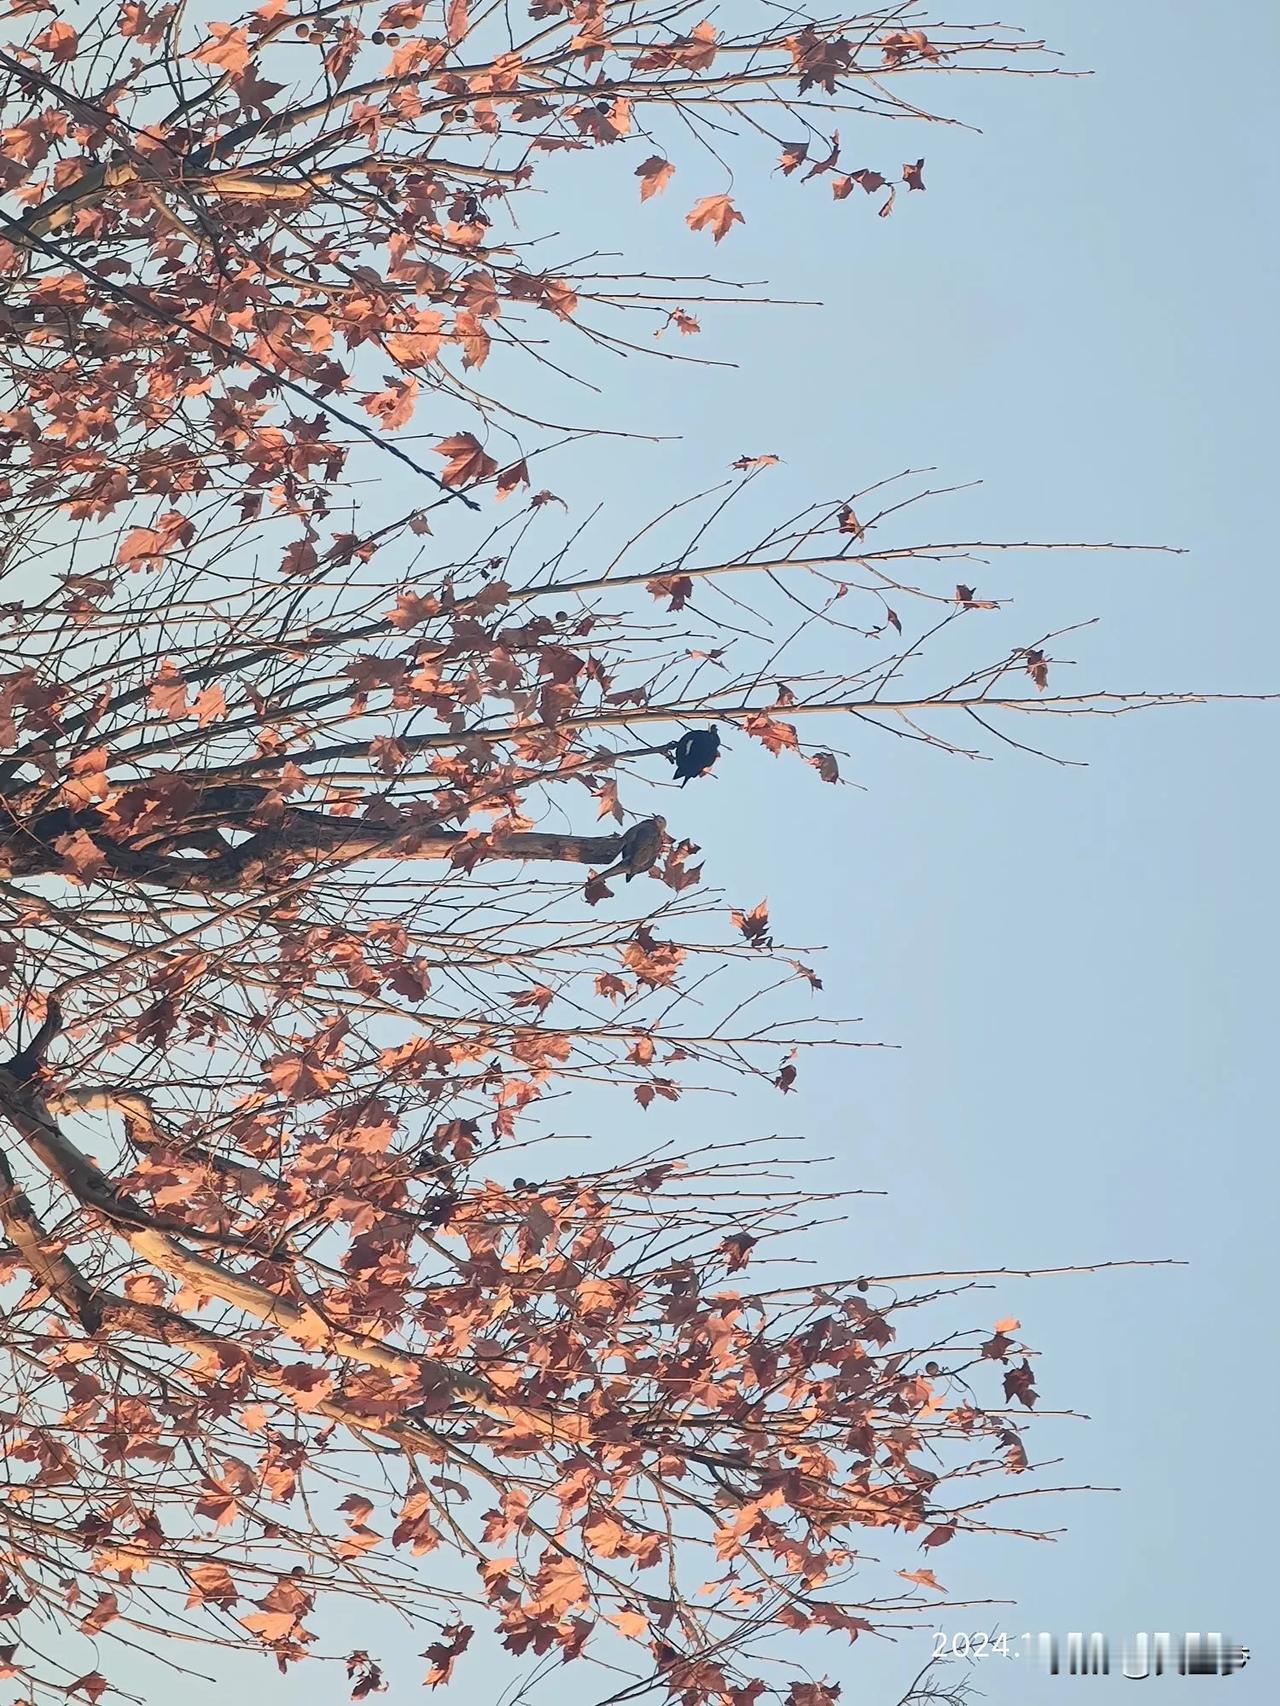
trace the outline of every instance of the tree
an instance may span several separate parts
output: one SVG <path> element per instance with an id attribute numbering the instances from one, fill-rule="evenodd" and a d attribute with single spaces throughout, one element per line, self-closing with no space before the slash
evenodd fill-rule
<path id="1" fill-rule="evenodd" d="M 713 279 L 653 283 L 588 260 L 542 267 L 519 221 L 546 155 L 628 148 L 639 204 L 697 163 L 688 225 L 718 245 L 751 210 L 716 162 L 731 130 L 746 162 L 828 182 L 840 217 L 923 187 L 923 165 L 851 168 L 829 123 L 839 111 L 920 115 L 920 74 L 1004 68 L 1029 45 L 1001 32 L 905 24 L 898 9 L 781 28 L 771 7 L 739 6 L 732 32 L 677 9 L 535 0 L 527 17 L 451 3 L 267 5 L 231 24 L 132 1 L 76 20 L 23 5 L 0 63 L 9 123 L 0 171 L 5 561 L 21 594 L 6 605 L 0 708 L 6 1065 L 0 1073 L 5 1379 L 7 1665 L 32 1688 L 68 1692 L 68 1675 L 23 1642 L 42 1610 L 96 1638 L 193 1617 L 199 1639 L 269 1649 L 283 1667 L 309 1656 L 324 1591 L 390 1598 L 435 1621 L 428 1682 L 447 1682 L 481 1625 L 514 1653 L 577 1658 L 611 1642 L 673 1700 L 823 1706 L 836 1690 L 770 1667 L 769 1636 L 820 1628 L 857 1636 L 936 1586 L 926 1569 L 872 1589 L 854 1563 L 862 1529 L 903 1529 L 927 1549 L 1001 1520 L 977 1483 L 1029 1468 L 1017 1418 L 1037 1396 L 1017 1324 L 898 1340 L 902 1314 L 969 1285 L 970 1276 L 838 1277 L 826 1286 L 778 1284 L 757 1259 L 823 1207 L 744 1144 L 500 1184 L 504 1153 L 537 1137 L 557 1093 L 603 1082 L 658 1110 L 696 1078 L 746 1072 L 790 1091 L 804 1049 L 845 1039 L 833 1027 L 757 1017 L 754 995 L 818 986 L 808 962 L 776 941 L 764 906 L 722 907 L 672 807 L 660 857 L 624 895 L 604 879 L 680 731 L 717 723 L 838 783 L 840 755 L 803 732 L 833 722 L 954 748 L 1041 719 L 1193 697 L 1050 692 L 1051 635 L 930 680 L 928 640 L 997 607 L 963 579 L 977 546 L 915 537 L 917 485 L 836 494 L 782 525 L 733 535 L 737 502 L 776 458 L 742 456 L 723 490 L 603 559 L 578 533 L 548 545 L 558 500 L 531 480 L 532 459 L 574 433 L 480 387 L 480 371 L 633 345 L 633 326 L 696 335 L 694 306 L 736 293 Z M 718 624 L 699 596 L 722 577 L 793 608 L 815 660 Z M 732 959 L 741 993 L 719 1021 L 687 998 L 704 974 Z M 361 484 L 392 469 L 413 498 L 386 520 Z M 424 452 L 407 432 L 420 404 L 458 417 Z M 375 1657 L 348 1660 L 356 1698 L 382 1686 Z M 93 1699 L 106 1685 L 96 1663 L 69 1686 Z M 411 1567 L 438 1550 L 464 1571 Z"/>

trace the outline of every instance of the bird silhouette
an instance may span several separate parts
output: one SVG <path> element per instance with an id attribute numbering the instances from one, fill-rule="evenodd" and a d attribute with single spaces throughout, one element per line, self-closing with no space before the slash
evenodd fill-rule
<path id="1" fill-rule="evenodd" d="M 708 772 L 714 764 L 719 753 L 720 743 L 717 725 L 713 724 L 709 728 L 688 730 L 676 742 L 673 753 L 675 767 L 674 778 L 679 779 L 682 787 L 690 779 L 696 778 Z"/>
<path id="2" fill-rule="evenodd" d="M 605 871 L 594 881 L 603 882 L 614 876 L 624 874 L 628 883 L 633 877 L 651 869 L 660 855 L 665 840 L 666 820 L 660 816 L 633 825 L 625 832 L 620 843 L 620 857 L 616 864 Z"/>
<path id="3" fill-rule="evenodd" d="M 46 1014 L 38 1030 L 25 1047 L 18 1050 L 8 1061 L 0 1063 L 0 1071 L 6 1071 L 18 1084 L 25 1084 L 40 1073 L 48 1047 L 61 1028 L 62 1022 L 62 1009 L 56 997 L 50 996 L 46 1003 Z"/>

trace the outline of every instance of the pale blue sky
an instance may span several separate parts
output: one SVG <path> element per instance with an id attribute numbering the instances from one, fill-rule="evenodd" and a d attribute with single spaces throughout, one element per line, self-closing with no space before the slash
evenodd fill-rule
<path id="1" fill-rule="evenodd" d="M 795 1098 L 741 1097 L 724 1119 L 726 1132 L 806 1131 L 844 1184 L 890 1191 L 813 1245 L 817 1260 L 842 1273 L 1179 1255 L 1189 1267 L 1000 1285 L 975 1318 L 1017 1315 L 1039 1349 L 1044 1404 L 1088 1411 L 1093 1423 L 1044 1422 L 1034 1437 L 1041 1456 L 1064 1455 L 1063 1480 L 1121 1487 L 1035 1512 L 1066 1532 L 1055 1545 L 955 1543 L 932 1561 L 956 1597 L 1017 1596 L 1006 1629 L 1219 1629 L 1253 1644 L 1253 1666 L 1231 1682 L 1165 1679 L 1148 1686 L 1260 1699 L 1276 1690 L 1265 1442 L 1275 1410 L 1274 1294 L 1275 760 L 1280 712 L 1249 706 L 1177 711 L 1057 730 L 1057 749 L 1090 767 L 1067 771 L 1008 752 L 986 766 L 858 736 L 853 788 L 837 791 L 737 740 L 715 783 L 684 790 L 672 823 L 706 848 L 710 874 L 739 902 L 770 896 L 775 924 L 793 941 L 827 943 L 825 1008 L 865 1016 L 865 1033 L 902 1047 L 807 1064 Z M 1105 620 L 1066 647 L 1087 685 L 1273 690 L 1280 618 L 1267 481 L 1274 450 L 1276 239 L 1270 161 L 1280 16 L 1260 0 L 1234 8 L 1145 0 L 1110 6 L 1023 0 L 1011 15 L 1093 77 L 1061 81 L 955 80 L 941 97 L 984 134 L 865 124 L 851 150 L 878 165 L 926 154 L 928 196 L 905 199 L 888 222 L 791 179 L 743 190 L 748 219 L 714 254 L 715 269 L 826 302 L 823 311 L 707 313 L 699 349 L 742 365 L 675 381 L 666 363 L 591 369 L 612 397 L 593 419 L 683 434 L 679 446 L 620 453 L 616 445 L 547 465 L 546 481 L 580 503 L 602 494 L 614 530 L 713 479 L 742 451 L 782 454 L 761 504 L 774 514 L 913 464 L 986 485 L 943 508 L 949 537 L 1146 539 L 1186 546 L 1187 556 L 1014 558 L 982 572 L 982 585 L 1018 599 L 999 644 L 1097 614 Z M 704 271 L 713 251 L 681 225 L 692 199 L 725 187 L 711 168 L 682 170 L 665 197 L 638 210 L 628 158 L 608 172 L 567 167 L 561 251 L 622 249 L 659 271 Z M 893 1648 L 804 1643 L 810 1665 L 843 1681 L 849 1702 L 894 1702 L 930 1649 L 924 1630 Z M 1126 1688 L 1124 1681 L 1054 1681 L 993 1659 L 975 1677 L 994 1706 L 1031 1706 L 1064 1690 Z M 612 1107 L 603 1129 L 639 1145 L 656 1129 Z M 700 1136 L 708 1105 L 682 1104 L 663 1129 Z M 569 1671 L 550 1690 L 586 1700 L 596 1679 Z M 487 1700 L 485 1669 L 472 1665 L 467 1699 Z M 300 1700 L 316 1686 L 300 1677 L 280 1692 Z"/>
<path id="2" fill-rule="evenodd" d="M 854 1267 L 1041 1263 L 1130 1255 L 1183 1255 L 1189 1269 L 1002 1285 L 998 1296 L 1043 1350 L 1043 1399 L 1090 1412 L 1092 1425 L 1046 1424 L 1041 1438 L 1066 1452 L 1070 1480 L 1120 1485 L 1120 1495 L 1067 1500 L 1051 1514 L 1071 1527 L 1055 1547 L 952 1546 L 936 1558 L 939 1577 L 957 1592 L 1018 1592 L 1007 1628 L 1228 1629 L 1254 1645 L 1253 1668 L 1230 1683 L 1161 1681 L 1149 1687 L 1276 1695 L 1270 1492 L 1263 1464 L 1275 1409 L 1274 1218 L 1275 710 L 1223 707 L 1060 731 L 1058 749 L 1091 764 L 1066 772 L 1009 755 L 985 767 L 867 742 L 856 791 L 832 803 L 778 769 L 786 809 L 762 815 L 730 779 L 690 801 L 699 838 L 730 850 L 744 885 L 771 896 L 792 935 L 834 941 L 828 997 L 904 1047 L 810 1072 L 799 1118 L 846 1161 L 849 1181 L 893 1191 L 857 1218 Z M 1097 75 L 1086 81 L 957 87 L 954 103 L 985 135 L 927 134 L 929 205 L 818 243 L 798 230 L 784 268 L 789 292 L 824 294 L 832 307 L 758 339 L 751 368 L 714 387 L 692 438 L 724 441 L 726 421 L 756 417 L 763 437 L 835 482 L 849 466 L 886 473 L 912 461 L 989 484 L 960 507 L 979 537 L 1153 538 L 1187 546 L 1186 558 L 1019 559 L 983 577 L 1016 597 L 1029 635 L 1078 615 L 1106 620 L 1071 644 L 1094 683 L 1275 688 L 1278 599 L 1270 499 L 1277 369 L 1272 106 L 1280 32 L 1276 8 L 1127 0 L 1119 7 L 1039 2 L 1015 14 Z M 992 1701 L 1023 1706 L 1065 1690 L 1129 1685 L 1043 1680 L 988 1663 L 977 1680 Z M 851 1701 L 885 1698 L 890 1674 L 905 1679 L 924 1638 L 884 1669 L 859 1650 L 837 1666 Z M 783 272 L 779 232 L 743 229 L 734 260 Z M 864 152 L 877 158 L 885 144 L 871 127 Z M 780 221 L 801 199 L 778 192 Z"/>
<path id="3" fill-rule="evenodd" d="M 1073 1482 L 1120 1486 L 1120 1494 L 1069 1498 L 1036 1515 L 1070 1530 L 1054 1545 L 964 1542 L 932 1560 L 957 1597 L 1017 1594 L 1006 1629 L 1223 1629 L 1253 1644 L 1253 1666 L 1232 1682 L 1162 1679 L 1149 1687 L 1275 1697 L 1269 1491 L 1261 1462 L 1274 1412 L 1274 1200 L 1275 708 L 1218 707 L 1058 729 L 1056 749 L 1090 766 L 1067 771 L 1009 753 L 981 766 L 861 736 L 853 772 L 866 791 L 825 789 L 800 768 L 742 752 L 713 785 L 684 790 L 677 825 L 707 848 L 712 875 L 739 901 L 767 896 L 789 939 L 830 944 L 823 1002 L 902 1048 L 811 1065 L 787 1105 L 739 1099 L 734 1128 L 805 1130 L 849 1185 L 889 1189 L 821 1248 L 837 1271 L 1064 1263 L 1131 1256 L 1185 1256 L 1189 1268 L 1000 1285 L 988 1316 L 1018 1315 L 1041 1352 L 1044 1403 L 1088 1411 L 1092 1424 L 1045 1422 L 1035 1440 Z M 715 267 L 827 303 L 823 312 L 739 312 L 704 319 L 703 349 L 743 363 L 676 388 L 665 365 L 628 364 L 626 418 L 684 434 L 678 449 L 640 452 L 622 482 L 615 448 L 597 462 L 617 521 L 720 474 L 733 454 L 770 450 L 788 458 L 767 495 L 781 515 L 812 496 L 921 464 L 985 487 L 943 509 L 954 537 L 1153 539 L 1187 547 L 1186 557 L 1016 558 L 983 572 L 982 584 L 1016 596 L 1015 642 L 1082 616 L 1105 619 L 1066 647 L 1088 685 L 1275 689 L 1280 621 L 1268 480 L 1274 449 L 1276 246 L 1271 169 L 1280 15 L 1259 0 L 1234 8 L 1150 0 L 1107 6 L 1027 0 L 1009 14 L 1094 76 L 1074 81 L 956 80 L 941 97 L 984 134 L 864 125 L 852 150 L 879 164 L 926 154 L 928 190 L 884 222 L 828 205 L 825 187 L 775 179 L 742 195 L 749 218 L 715 254 Z M 685 206 L 723 183 L 688 173 L 639 215 L 620 164 L 616 197 L 597 187 L 570 232 L 678 272 L 702 270 L 711 252 L 679 229 Z M 810 1664 L 844 1681 L 848 1701 L 894 1701 L 930 1648 L 923 1631 L 891 1652 L 808 1645 Z M 1027 1706 L 1063 1691 L 1131 1685 L 1044 1679 L 991 1660 L 975 1679 L 995 1706 Z"/>
<path id="4" fill-rule="evenodd" d="M 852 789 L 825 789 L 804 767 L 730 755 L 715 783 L 683 791 L 677 828 L 704 845 L 714 877 L 739 901 L 770 897 L 776 927 L 794 941 L 829 943 L 824 1006 L 865 1016 L 865 1033 L 902 1046 L 807 1065 L 796 1097 L 738 1101 L 737 1132 L 806 1131 L 846 1185 L 890 1190 L 814 1247 L 836 1272 L 1062 1263 L 1145 1255 L 1187 1257 L 1189 1268 L 1001 1284 L 972 1314 L 1019 1317 L 1042 1354 L 1043 1402 L 1089 1412 L 1092 1424 L 1042 1423 L 1035 1444 L 1070 1480 L 1120 1486 L 1120 1494 L 1066 1499 L 1035 1514 L 1070 1530 L 1054 1545 L 956 1542 L 931 1561 L 957 1597 L 1019 1596 L 1006 1629 L 1223 1629 L 1254 1646 L 1253 1666 L 1232 1682 L 1163 1680 L 1148 1687 L 1262 1700 L 1276 1685 L 1267 1439 L 1276 1409 L 1274 1325 L 1275 747 L 1280 711 L 1243 705 L 1059 728 L 1056 749 L 1090 766 L 1067 771 L 1008 752 L 984 766 L 859 735 Z M 831 208 L 826 188 L 777 179 L 744 197 L 749 219 L 715 253 L 716 268 L 827 303 L 823 311 L 706 316 L 705 351 L 747 358 L 737 370 L 674 378 L 664 363 L 601 369 L 616 403 L 597 417 L 683 433 L 680 447 L 595 453 L 547 482 L 569 495 L 598 481 L 618 523 L 721 473 L 741 451 L 781 453 L 767 496 L 777 510 L 915 464 L 986 485 L 942 511 L 959 537 L 1153 539 L 1188 547 L 1186 557 L 1017 558 L 983 571 L 982 585 L 1017 598 L 1014 640 L 1094 614 L 1105 622 L 1070 642 L 1084 683 L 1117 686 L 1276 689 L 1280 622 L 1269 484 L 1277 374 L 1273 98 L 1280 61 L 1280 12 L 1262 0 L 1223 9 L 1204 0 L 1015 0 L 1009 15 L 1094 76 L 1076 81 L 955 80 L 944 98 L 984 134 L 865 125 L 853 150 L 880 164 L 926 155 L 928 191 L 880 222 L 862 204 Z M 701 271 L 712 251 L 681 224 L 692 198 L 724 187 L 710 175 L 638 210 L 631 158 L 613 180 L 577 169 L 564 246 L 622 247 L 657 270 Z M 930 1650 L 923 1630 L 892 1648 L 808 1645 L 812 1666 L 843 1681 L 848 1702 L 893 1703 Z M 1048 1680 L 992 1659 L 975 1679 L 995 1706 L 1017 1706 L 1126 1684 Z M 245 1699 L 345 1699 L 339 1674 L 277 1676 L 266 1666 L 235 1671 Z M 395 1639 L 394 1699 L 419 1698 L 421 1635 Z M 458 1688 L 469 1703 L 497 1699 L 483 1665 L 471 1664 Z M 653 1137 L 636 1113 L 617 1141 Z"/>

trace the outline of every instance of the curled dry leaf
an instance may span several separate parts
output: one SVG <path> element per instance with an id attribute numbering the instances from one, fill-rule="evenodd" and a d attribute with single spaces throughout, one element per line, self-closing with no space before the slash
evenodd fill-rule
<path id="1" fill-rule="evenodd" d="M 658 601 L 667 600 L 666 608 L 671 611 L 679 611 L 685 607 L 693 593 L 693 580 L 688 576 L 682 575 L 659 579 L 648 582 L 646 590 Z"/>
<path id="2" fill-rule="evenodd" d="M 767 901 L 762 901 L 749 911 L 734 909 L 731 913 L 731 920 L 734 926 L 753 947 L 767 948 L 773 944 L 769 932 L 769 919 Z"/>
<path id="3" fill-rule="evenodd" d="M 930 1570 L 922 1568 L 914 1571 L 902 1570 L 897 1572 L 902 1578 L 916 1585 L 926 1587 L 936 1592 L 943 1593 L 947 1591 L 938 1581 L 934 1573 Z"/>
<path id="4" fill-rule="evenodd" d="M 743 727 L 748 734 L 762 743 L 775 756 L 784 750 L 799 748 L 798 733 L 794 725 L 773 718 L 762 711 L 750 714 L 743 721 Z"/>
<path id="5" fill-rule="evenodd" d="M 995 610 L 998 606 L 996 601 L 977 598 L 974 588 L 961 584 L 955 588 L 955 601 L 967 609 Z"/>
<path id="6" fill-rule="evenodd" d="M 640 179 L 640 194 L 642 202 L 662 192 L 674 174 L 676 168 L 673 162 L 655 154 L 646 159 L 635 171 L 635 176 Z"/>
<path id="7" fill-rule="evenodd" d="M 719 244 L 735 223 L 745 223 L 745 216 L 736 208 L 727 194 L 707 196 L 697 202 L 686 217 L 686 222 L 693 231 L 709 230 L 715 243 Z"/>
<path id="8" fill-rule="evenodd" d="M 467 431 L 437 442 L 435 452 L 447 460 L 442 477 L 447 485 L 455 487 L 471 485 L 488 479 L 497 471 L 498 463 L 484 452 L 476 437 Z"/>
<path id="9" fill-rule="evenodd" d="M 251 46 L 247 30 L 224 23 L 211 23 L 209 38 L 201 48 L 190 55 L 193 61 L 237 73 L 245 70 L 250 63 Z"/>
<path id="10" fill-rule="evenodd" d="M 35 51 L 49 56 L 55 64 L 67 63 L 75 58 L 79 45 L 79 37 L 73 26 L 64 21 L 57 21 L 51 24 L 32 41 L 32 47 Z"/>
<path id="11" fill-rule="evenodd" d="M 940 51 L 921 28 L 909 29 L 897 29 L 884 33 L 879 40 L 886 64 L 894 68 L 915 61 L 937 61 L 940 57 Z"/>

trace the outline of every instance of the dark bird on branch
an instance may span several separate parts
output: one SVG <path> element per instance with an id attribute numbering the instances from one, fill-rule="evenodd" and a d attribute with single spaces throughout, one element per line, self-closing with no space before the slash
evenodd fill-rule
<path id="1" fill-rule="evenodd" d="M 38 1074 L 43 1066 L 45 1055 L 50 1044 L 61 1028 L 62 1016 L 60 1004 L 55 997 L 50 997 L 46 1004 L 46 1013 L 43 1022 L 29 1043 L 6 1062 L 0 1063 L 0 1070 L 6 1071 L 19 1083 L 26 1083 Z"/>
<path id="2" fill-rule="evenodd" d="M 635 824 L 625 832 L 621 839 L 619 859 L 616 864 L 605 871 L 594 881 L 602 882 L 623 873 L 629 883 L 633 877 L 651 869 L 659 858 L 665 841 L 666 820 L 660 816 Z"/>
<path id="3" fill-rule="evenodd" d="M 713 724 L 709 728 L 686 731 L 675 744 L 673 755 L 675 767 L 674 776 L 683 785 L 689 780 L 707 773 L 715 763 L 720 747 L 720 742 L 717 725 Z"/>

